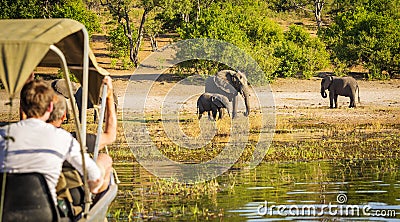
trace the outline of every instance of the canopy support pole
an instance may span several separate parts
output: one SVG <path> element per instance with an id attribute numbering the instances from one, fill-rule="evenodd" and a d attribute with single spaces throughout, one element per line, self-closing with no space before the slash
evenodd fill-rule
<path id="1" fill-rule="evenodd" d="M 100 111 L 99 121 L 98 125 L 96 138 L 95 143 L 94 152 L 94 156 L 93 158 L 96 162 L 98 157 L 99 149 L 100 137 L 102 133 L 102 127 L 105 113 L 106 103 L 107 89 L 107 85 L 104 84 L 103 87 L 102 93 L 102 97 Z"/>
<path id="2" fill-rule="evenodd" d="M 87 99 L 88 91 L 87 87 L 88 71 L 88 66 L 87 67 L 85 76 L 85 68 L 83 71 L 83 84 L 86 78 L 86 88 L 82 83 L 82 88 L 83 92 L 82 97 L 82 120 L 82 124 L 79 123 L 78 112 L 75 105 L 75 99 L 72 90 L 67 63 L 64 55 L 60 49 L 51 44 L 50 49 L 58 55 L 60 59 L 64 73 L 64 77 L 67 82 L 67 86 L 71 104 L 74 116 L 75 124 L 77 131 L 76 135 L 77 135 L 79 141 L 81 146 L 82 162 L 83 179 L 85 194 L 85 209 L 84 213 L 86 216 L 90 209 L 91 199 L 90 191 L 88 186 L 87 179 L 88 178 L 86 169 L 86 165 L 84 155 L 86 147 L 86 121 Z M 88 59 L 86 60 L 87 64 L 88 65 Z M 85 89 L 86 91 L 86 98 L 85 95 Z M 86 57 L 88 58 L 88 53 Z"/>
<path id="3" fill-rule="evenodd" d="M 86 123 L 87 117 L 88 85 L 89 63 L 89 35 L 85 27 L 83 27 L 82 30 L 83 35 L 84 39 L 83 46 L 83 59 L 82 82 L 82 108 L 81 112 L 82 140 L 85 147 L 86 149 Z M 85 190 L 84 203 L 85 201 L 83 216 L 85 217 L 88 215 L 92 201 L 91 200 L 91 195 L 87 181 L 87 176 L 85 173 L 84 178 L 84 186 Z"/>
<path id="4" fill-rule="evenodd" d="M 64 75 L 64 79 L 66 80 L 67 89 L 68 91 L 68 95 L 70 99 L 71 107 L 73 112 L 74 118 L 75 127 L 77 131 L 76 136 L 77 134 L 77 138 L 81 145 L 81 147 L 84 147 L 82 141 L 82 132 L 80 126 L 81 126 L 80 121 L 78 117 L 78 111 L 76 108 L 76 103 L 73 91 L 72 92 L 71 80 L 70 82 L 69 72 L 64 54 L 62 52 L 59 48 L 51 44 L 50 49 L 58 55 L 60 59 L 60 63 L 61 63 Z"/>

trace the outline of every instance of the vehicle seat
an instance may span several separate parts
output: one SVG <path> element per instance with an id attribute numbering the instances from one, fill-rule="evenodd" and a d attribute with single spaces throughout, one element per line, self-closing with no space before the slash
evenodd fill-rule
<path id="1" fill-rule="evenodd" d="M 6 222 L 10 221 L 27 222 L 35 222 L 40 221 L 44 222 L 49 221 L 60 221 L 60 220 L 57 208 L 53 200 L 46 181 L 43 175 L 39 173 L 6 173 L 5 193 L 3 213 L 3 217 L 1 221 Z M 2 187 L 4 177 L 4 173 L 0 173 L 0 187 Z"/>

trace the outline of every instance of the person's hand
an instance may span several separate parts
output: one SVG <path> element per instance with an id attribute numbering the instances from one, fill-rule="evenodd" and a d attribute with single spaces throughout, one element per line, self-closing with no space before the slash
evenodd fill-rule
<path id="1" fill-rule="evenodd" d="M 103 82 L 106 86 L 107 84 L 107 97 L 108 99 L 113 98 L 113 89 L 112 80 L 110 76 L 105 76 L 103 80 Z"/>
<path id="2" fill-rule="evenodd" d="M 94 181 L 92 180 L 88 180 L 89 190 L 90 188 L 91 193 L 97 194 L 98 193 L 102 191 L 100 190 L 104 182 L 104 181 L 103 177 L 100 178 Z"/>

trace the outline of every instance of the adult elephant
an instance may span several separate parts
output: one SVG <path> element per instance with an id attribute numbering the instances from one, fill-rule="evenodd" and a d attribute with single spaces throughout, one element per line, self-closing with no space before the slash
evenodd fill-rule
<path id="1" fill-rule="evenodd" d="M 67 81 L 64 79 L 56 79 L 51 82 L 51 86 L 55 92 L 64 97 L 65 97 L 67 105 L 67 110 L 66 117 L 65 121 L 68 122 L 70 118 L 70 115 L 69 110 L 71 110 L 70 103 L 67 101 L 71 98 L 69 98 L 69 94 L 67 86 Z M 79 87 L 77 83 L 71 82 L 72 92 L 74 95 Z"/>
<path id="2" fill-rule="evenodd" d="M 215 76 L 207 77 L 205 85 L 205 93 L 214 93 L 223 95 L 227 97 L 232 104 L 232 118 L 236 118 L 237 112 L 238 99 L 237 97 L 239 92 L 241 94 L 244 100 L 246 108 L 244 115 L 248 116 L 250 109 L 250 104 L 249 100 L 250 92 L 250 87 L 245 74 L 239 71 L 237 72 L 230 70 L 223 70 L 218 72 Z"/>
<path id="3" fill-rule="evenodd" d="M 62 95 L 63 96 L 67 99 L 69 99 L 69 95 L 66 83 L 67 82 L 63 79 L 56 79 L 51 82 L 52 87 L 57 93 Z M 79 113 L 79 119 L 81 119 L 82 107 L 82 88 L 79 84 L 71 82 L 72 86 L 72 90 L 74 94 L 74 96 Z M 87 104 L 87 108 L 89 109 L 94 108 L 94 106 L 88 97 Z M 113 93 L 115 106 L 117 109 L 117 101 L 118 103 L 117 97 L 114 92 L 114 95 Z M 94 113 L 93 119 L 95 123 L 97 120 L 97 112 L 94 112 Z M 69 118 L 69 114 L 67 111 L 67 121 Z M 71 109 L 70 107 L 67 109 Z"/>
<path id="4" fill-rule="evenodd" d="M 322 79 L 321 84 L 321 92 L 320 92 L 322 97 L 325 98 L 327 97 L 325 90 L 329 90 L 330 108 L 337 108 L 337 99 L 339 95 L 342 96 L 349 97 L 350 99 L 350 103 L 349 107 L 352 108 L 352 107 L 356 107 L 355 100 L 356 95 L 356 91 L 358 91 L 358 102 L 360 102 L 359 92 L 359 88 L 357 83 L 355 79 L 352 77 L 341 77 L 327 76 Z"/>

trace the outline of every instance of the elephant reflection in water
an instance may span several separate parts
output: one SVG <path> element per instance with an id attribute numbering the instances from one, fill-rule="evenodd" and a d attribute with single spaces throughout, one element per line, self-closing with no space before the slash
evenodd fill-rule
<path id="1" fill-rule="evenodd" d="M 251 88 L 250 87 L 245 74 L 239 71 L 227 70 L 223 70 L 218 72 L 215 76 L 207 77 L 205 84 L 205 92 L 208 93 L 219 94 L 224 96 L 231 102 L 232 106 L 232 112 L 231 117 L 234 118 L 237 116 L 238 98 L 237 99 L 238 94 L 241 94 L 244 100 L 246 108 L 244 115 L 248 117 L 250 110 L 250 104 L 249 100 Z"/>
<path id="2" fill-rule="evenodd" d="M 330 108 L 337 108 L 337 99 L 339 95 L 342 96 L 348 97 L 350 98 L 350 102 L 349 107 L 351 108 L 356 107 L 355 99 L 357 90 L 358 92 L 358 101 L 360 104 L 359 89 L 358 85 L 356 81 L 353 77 L 341 77 L 327 76 L 322 79 L 321 84 L 321 90 L 320 92 L 322 97 L 325 98 L 327 97 L 325 90 L 329 90 Z"/>

